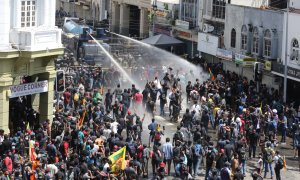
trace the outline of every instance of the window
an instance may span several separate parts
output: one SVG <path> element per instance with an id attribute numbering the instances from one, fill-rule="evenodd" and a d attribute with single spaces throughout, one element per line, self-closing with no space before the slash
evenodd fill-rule
<path id="1" fill-rule="evenodd" d="M 21 2 L 21 27 L 32 27 L 36 25 L 35 4 L 35 0 L 24 0 L 22 1 Z"/>
<path id="2" fill-rule="evenodd" d="M 213 0 L 213 10 L 212 14 L 213 14 L 212 16 L 216 18 L 225 19 L 225 11 L 226 1 L 224 0 Z"/>
<path id="3" fill-rule="evenodd" d="M 253 31 L 253 53 L 258 54 L 259 50 L 259 35 L 258 28 L 255 27 Z"/>
<path id="4" fill-rule="evenodd" d="M 247 28 L 245 25 L 242 27 L 241 34 L 241 49 L 243 50 L 247 50 Z"/>
<path id="5" fill-rule="evenodd" d="M 266 30 L 264 36 L 264 56 L 269 57 L 271 56 L 271 34 L 270 30 Z"/>
<path id="6" fill-rule="evenodd" d="M 195 27 L 196 26 L 197 18 L 197 9 L 196 11 L 198 0 L 182 0 L 181 10 L 182 12 L 181 18 L 182 20 L 190 22 L 191 26 Z"/>
<path id="7" fill-rule="evenodd" d="M 231 47 L 234 48 L 236 47 L 236 30 L 234 29 L 232 29 L 231 34 Z"/>
<path id="8" fill-rule="evenodd" d="M 293 61 L 297 61 L 298 63 L 299 57 L 299 43 L 297 39 L 293 39 L 292 42 L 291 47 L 292 47 L 290 55 L 290 59 Z"/>

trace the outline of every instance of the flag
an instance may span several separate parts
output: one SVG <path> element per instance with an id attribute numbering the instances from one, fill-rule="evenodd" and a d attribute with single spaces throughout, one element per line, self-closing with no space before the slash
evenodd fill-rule
<path id="1" fill-rule="evenodd" d="M 29 140 L 29 159 L 31 162 L 35 161 L 37 156 L 35 152 L 34 144 L 35 142 L 31 140 Z"/>
<path id="2" fill-rule="evenodd" d="M 286 159 L 284 155 L 283 160 L 283 169 L 286 170 L 287 170 L 287 168 Z"/>
<path id="3" fill-rule="evenodd" d="M 124 170 L 125 168 L 125 160 L 126 150 L 126 146 L 125 146 L 119 150 L 111 155 L 110 155 L 108 159 L 111 161 L 112 165 L 112 171 L 116 171 L 118 169 Z"/>
<path id="4" fill-rule="evenodd" d="M 262 103 L 261 101 L 260 109 L 260 113 L 263 114 L 262 109 Z"/>
<path id="5" fill-rule="evenodd" d="M 212 72 L 211 73 L 211 69 L 209 67 L 209 72 L 211 80 L 214 81 L 215 79 L 215 78 Z"/>
<path id="6" fill-rule="evenodd" d="M 79 120 L 78 125 L 79 130 L 83 125 L 84 119 L 85 119 L 86 111 L 87 110 L 85 110 Z"/>

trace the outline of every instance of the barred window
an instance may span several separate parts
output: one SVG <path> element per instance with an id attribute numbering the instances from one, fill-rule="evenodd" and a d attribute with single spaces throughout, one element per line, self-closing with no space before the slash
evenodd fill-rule
<path id="1" fill-rule="evenodd" d="M 233 28 L 231 32 L 231 47 L 234 48 L 236 47 L 236 30 Z"/>
<path id="2" fill-rule="evenodd" d="M 21 3 L 21 27 L 32 27 L 36 25 L 36 16 L 35 7 L 36 3 L 35 0 L 22 0 Z"/>
<path id="3" fill-rule="evenodd" d="M 293 39 L 292 42 L 291 47 L 290 60 L 292 60 L 294 62 L 298 63 L 299 59 L 299 43 L 297 39 Z"/>
<path id="4" fill-rule="evenodd" d="M 253 53 L 258 54 L 259 50 L 259 34 L 258 29 L 256 26 L 253 31 Z"/>
<path id="5" fill-rule="evenodd" d="M 241 49 L 243 50 L 247 50 L 247 28 L 245 25 L 242 27 L 241 34 Z"/>
<path id="6" fill-rule="evenodd" d="M 266 30 L 264 36 L 264 56 L 269 57 L 271 56 L 271 34 L 270 30 Z"/>

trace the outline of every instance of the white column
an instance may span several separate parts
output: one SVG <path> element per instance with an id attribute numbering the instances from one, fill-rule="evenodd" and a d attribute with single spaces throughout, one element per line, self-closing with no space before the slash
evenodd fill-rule
<path id="1" fill-rule="evenodd" d="M 56 0 L 52 0 L 48 3 L 50 4 L 49 8 L 50 6 L 49 10 L 50 8 L 50 12 L 49 15 L 50 13 L 49 22 L 49 27 L 55 27 L 56 9 Z"/>
<path id="2" fill-rule="evenodd" d="M 44 8 L 40 8 L 43 10 L 41 14 L 43 14 L 42 16 L 43 18 L 41 19 L 43 19 L 41 23 L 41 25 L 46 26 L 44 27 L 49 27 L 50 23 L 50 18 L 49 16 L 51 12 L 50 11 L 51 0 L 43 0 L 45 1 L 41 1 L 43 2 L 43 6 L 42 7 Z"/>
<path id="3" fill-rule="evenodd" d="M 9 41 L 10 23 L 10 16 L 11 18 L 10 11 L 10 0 L 4 0 L 0 1 L 2 2 L 0 6 L 0 28 L 0 50 L 3 49 L 7 49 L 9 46 Z"/>
<path id="4" fill-rule="evenodd" d="M 120 7 L 120 33 L 124 35 L 128 35 L 129 33 L 129 6 L 126 4 L 121 4 Z"/>
<path id="5" fill-rule="evenodd" d="M 114 2 L 113 1 L 112 8 L 112 12 L 111 17 L 112 23 L 111 21 L 112 26 L 110 30 L 114 32 L 119 33 L 119 30 L 116 28 L 119 27 L 120 23 L 120 5 L 118 3 Z"/>
<path id="6" fill-rule="evenodd" d="M 145 8 L 140 8 L 140 37 L 144 37 L 144 36 L 149 34 L 149 29 L 148 14 L 148 10 Z"/>
<path id="7" fill-rule="evenodd" d="M 14 24 L 13 23 L 13 28 L 21 28 L 21 1 L 19 0 L 14 0 L 13 7 L 14 11 L 13 15 L 14 14 L 13 20 Z"/>

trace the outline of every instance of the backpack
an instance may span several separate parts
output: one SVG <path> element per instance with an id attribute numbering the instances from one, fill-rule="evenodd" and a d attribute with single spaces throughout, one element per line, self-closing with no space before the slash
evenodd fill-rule
<path id="1" fill-rule="evenodd" d="M 134 143 L 128 143 L 128 145 L 129 149 L 132 154 L 135 154 L 136 150 L 135 145 Z"/>
<path id="2" fill-rule="evenodd" d="M 240 155 L 241 156 L 241 160 L 244 160 L 242 161 L 246 160 L 246 155 L 245 151 L 242 151 Z"/>
<path id="3" fill-rule="evenodd" d="M 174 134 L 174 139 L 177 140 L 178 140 L 182 141 L 183 137 L 182 138 L 182 133 L 178 131 Z"/>
<path id="4" fill-rule="evenodd" d="M 193 92 L 192 94 L 192 98 L 193 100 L 197 100 L 198 98 L 198 96 L 196 92 Z"/>
<path id="5" fill-rule="evenodd" d="M 266 155 L 266 160 L 268 163 L 272 163 L 273 160 L 272 151 L 271 149 L 267 149 L 266 152 L 267 150 Z"/>
<path id="6" fill-rule="evenodd" d="M 200 156 L 202 152 L 202 148 L 200 144 L 195 144 L 194 146 L 194 150 L 195 152 L 194 153 L 196 157 L 200 157 Z"/>
<path id="7" fill-rule="evenodd" d="M 161 134 L 158 132 L 155 133 L 155 138 L 154 136 L 155 140 L 159 141 L 161 138 Z"/>
<path id="8" fill-rule="evenodd" d="M 282 157 L 279 157 L 278 161 L 277 162 L 276 167 L 279 167 L 277 168 L 282 169 L 284 166 L 284 161 Z"/>
<path id="9" fill-rule="evenodd" d="M 79 99 L 79 93 L 75 93 L 74 96 L 74 101 L 78 101 Z"/>

